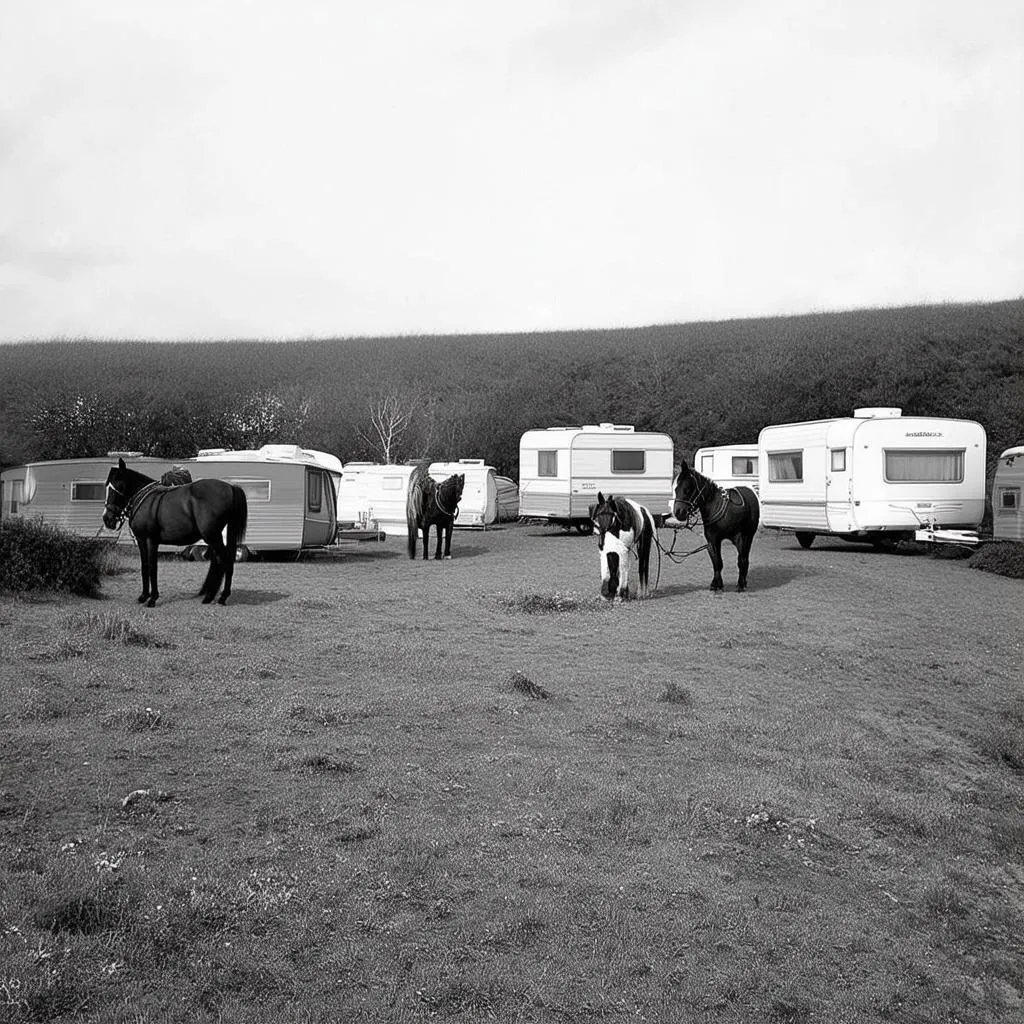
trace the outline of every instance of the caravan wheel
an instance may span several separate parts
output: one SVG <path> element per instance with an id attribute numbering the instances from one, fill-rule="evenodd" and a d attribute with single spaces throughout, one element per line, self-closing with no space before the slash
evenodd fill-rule
<path id="1" fill-rule="evenodd" d="M 580 535 L 587 536 L 592 535 L 594 528 L 593 522 L 589 520 L 579 521 L 574 523 L 575 529 Z"/>
<path id="2" fill-rule="evenodd" d="M 805 549 L 809 549 L 812 545 L 816 535 L 810 532 L 796 531 L 795 536 L 800 546 Z"/>

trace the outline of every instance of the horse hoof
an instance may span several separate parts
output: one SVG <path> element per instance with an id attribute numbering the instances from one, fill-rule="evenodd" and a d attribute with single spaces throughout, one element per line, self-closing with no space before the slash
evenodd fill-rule
<path id="1" fill-rule="evenodd" d="M 150 598 L 146 603 L 147 608 L 154 608 L 156 603 L 156 598 Z"/>
<path id="2" fill-rule="evenodd" d="M 227 598 L 225 597 L 221 597 L 218 601 L 217 603 L 223 607 L 226 603 Z"/>
<path id="3" fill-rule="evenodd" d="M 201 602 L 203 605 L 212 603 L 213 599 L 212 595 L 204 595 Z"/>

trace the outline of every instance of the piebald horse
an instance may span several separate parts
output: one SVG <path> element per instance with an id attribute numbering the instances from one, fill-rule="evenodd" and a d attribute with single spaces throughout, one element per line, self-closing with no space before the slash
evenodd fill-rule
<path id="1" fill-rule="evenodd" d="M 646 507 L 629 499 L 610 495 L 606 498 L 600 491 L 591 512 L 591 519 L 598 536 L 602 578 L 601 595 L 605 600 L 625 599 L 647 593 L 651 550 L 656 534 L 656 526 L 652 515 Z M 637 562 L 639 582 L 637 591 L 630 591 L 630 562 L 634 556 Z"/>

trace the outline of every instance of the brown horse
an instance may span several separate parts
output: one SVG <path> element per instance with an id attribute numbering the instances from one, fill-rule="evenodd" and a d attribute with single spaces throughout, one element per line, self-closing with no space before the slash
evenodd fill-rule
<path id="1" fill-rule="evenodd" d="M 424 463 L 414 469 L 410 477 L 407 505 L 408 552 L 410 559 L 416 559 L 418 539 L 422 531 L 424 560 L 429 559 L 429 536 L 431 525 L 437 532 L 435 560 L 442 560 L 442 541 L 444 558 L 451 559 L 451 544 L 454 522 L 457 517 L 465 482 L 465 474 L 454 474 L 438 484 L 426 470 Z"/>
<path id="2" fill-rule="evenodd" d="M 744 486 L 725 489 L 687 465 L 684 460 L 674 485 L 673 517 L 684 526 L 691 527 L 699 514 L 714 572 L 710 590 L 723 590 L 721 545 L 724 540 L 730 540 L 738 550 L 738 577 L 737 590 L 742 592 L 746 588 L 750 549 L 759 524 L 760 506 L 754 490 Z"/>
<path id="3" fill-rule="evenodd" d="M 244 538 L 247 524 L 247 498 L 241 488 L 221 480 L 205 479 L 177 486 L 167 486 L 126 466 L 123 458 L 108 472 L 103 520 L 108 529 L 117 529 L 126 519 L 140 550 L 143 590 L 137 601 L 153 608 L 159 597 L 157 578 L 157 557 L 160 544 L 183 545 L 205 541 L 210 551 L 210 567 L 200 592 L 204 604 L 213 602 L 223 581 L 223 591 L 218 601 L 222 606 L 230 595 L 233 571 L 238 546 Z"/>

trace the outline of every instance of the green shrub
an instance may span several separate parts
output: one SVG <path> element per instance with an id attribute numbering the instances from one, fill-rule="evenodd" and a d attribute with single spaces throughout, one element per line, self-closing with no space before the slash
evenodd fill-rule
<path id="1" fill-rule="evenodd" d="M 985 544 L 971 556 L 967 564 L 973 568 L 1013 578 L 1024 578 L 1024 543 L 1011 541 L 1002 541 Z"/>
<path id="2" fill-rule="evenodd" d="M 80 537 L 54 526 L 40 521 L 11 517 L 0 522 L 0 590 L 20 593 L 36 591 L 60 591 L 82 596 L 97 596 L 108 562 L 107 543 L 100 540 Z"/>

